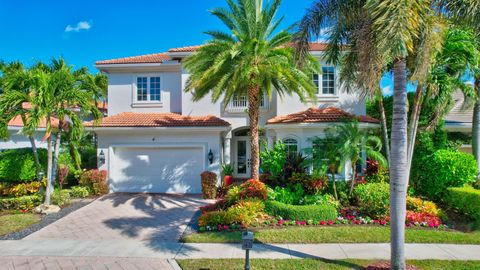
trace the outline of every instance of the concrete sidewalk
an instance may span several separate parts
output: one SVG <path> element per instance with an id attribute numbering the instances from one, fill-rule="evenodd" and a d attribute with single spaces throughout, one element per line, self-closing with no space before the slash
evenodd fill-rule
<path id="1" fill-rule="evenodd" d="M 143 242 L 131 240 L 104 240 L 100 241 L 90 240 L 83 240 L 44 239 L 40 240 L 34 240 L 0 241 L 0 257 L 30 256 L 69 257 L 99 257 L 164 259 L 207 258 L 244 258 L 244 252 L 239 244 L 220 244 L 200 243 L 196 244 L 190 243 L 186 244 L 173 242 Z M 293 258 L 358 259 L 390 259 L 390 247 L 388 243 L 383 244 L 255 244 L 251 254 L 251 258 Z M 472 260 L 480 260 L 480 245 L 429 244 L 406 244 L 406 259 Z"/>

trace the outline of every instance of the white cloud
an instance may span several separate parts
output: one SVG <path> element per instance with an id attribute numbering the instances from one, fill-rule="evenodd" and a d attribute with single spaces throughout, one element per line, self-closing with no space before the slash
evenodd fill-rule
<path id="1" fill-rule="evenodd" d="M 82 30 L 89 30 L 91 27 L 91 23 L 90 23 L 86 21 L 81 21 L 77 23 L 76 26 L 67 25 L 65 29 L 65 32 L 78 32 Z"/>
<path id="2" fill-rule="evenodd" d="M 389 96 L 393 94 L 393 90 L 391 86 L 386 86 L 382 88 L 382 93 L 387 96 Z"/>

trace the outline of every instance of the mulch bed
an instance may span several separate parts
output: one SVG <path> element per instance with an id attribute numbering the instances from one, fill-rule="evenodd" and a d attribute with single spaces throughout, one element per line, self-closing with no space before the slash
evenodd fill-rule
<path id="1" fill-rule="evenodd" d="M 40 222 L 36 223 L 31 226 L 20 231 L 14 232 L 6 235 L 0 236 L 0 240 L 19 240 L 45 227 L 58 220 L 79 209 L 87 205 L 95 200 L 97 198 L 87 198 L 83 199 L 73 200 L 72 203 L 67 206 L 63 208 L 57 213 L 52 214 L 43 216 Z"/>
<path id="2" fill-rule="evenodd" d="M 374 264 L 370 265 L 365 268 L 365 270 L 390 270 L 390 262 L 386 261 L 381 261 Z M 421 269 L 415 266 L 411 265 L 407 265 L 406 269 L 409 270 L 421 270 Z"/>

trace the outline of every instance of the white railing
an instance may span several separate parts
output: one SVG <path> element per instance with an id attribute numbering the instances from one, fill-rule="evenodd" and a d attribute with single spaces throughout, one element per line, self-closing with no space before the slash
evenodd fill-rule
<path id="1" fill-rule="evenodd" d="M 248 108 L 248 101 L 246 96 L 242 96 L 238 97 L 233 97 L 229 103 L 226 108 L 226 112 L 227 111 L 231 113 L 241 113 L 245 112 Z M 264 111 L 269 109 L 269 105 L 268 98 L 264 96 L 261 101 L 260 108 L 263 112 Z"/>

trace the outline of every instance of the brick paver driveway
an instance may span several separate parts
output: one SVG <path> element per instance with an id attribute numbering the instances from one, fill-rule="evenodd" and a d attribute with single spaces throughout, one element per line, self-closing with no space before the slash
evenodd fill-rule
<path id="1" fill-rule="evenodd" d="M 177 242 L 198 207 L 208 203 L 199 197 L 191 196 L 136 194 L 111 194 L 103 197 L 36 232 L 23 239 L 28 240 L 53 239 L 110 240 L 120 240 L 125 239 L 146 242 Z"/>

